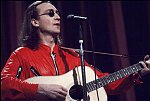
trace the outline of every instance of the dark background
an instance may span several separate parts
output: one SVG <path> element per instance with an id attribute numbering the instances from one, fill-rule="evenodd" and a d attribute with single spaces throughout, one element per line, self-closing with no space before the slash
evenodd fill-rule
<path id="1" fill-rule="evenodd" d="M 64 46 L 72 48 L 79 48 L 79 23 L 72 21 L 66 19 L 68 14 L 72 14 L 77 15 L 84 16 L 88 17 L 88 21 L 91 26 L 92 36 L 87 22 L 81 22 L 83 29 L 84 49 L 89 50 L 93 50 L 97 52 L 101 52 L 108 53 L 128 55 L 128 58 L 113 56 L 110 55 L 94 54 L 95 59 L 94 63 L 91 53 L 85 53 L 85 59 L 91 64 L 98 68 L 104 72 L 109 72 L 111 73 L 120 69 L 127 67 L 136 63 L 143 59 L 146 54 L 150 54 L 150 2 L 148 1 L 106 1 L 100 1 L 102 2 L 94 1 L 51 1 L 57 7 L 61 14 L 62 20 L 61 26 L 62 26 L 61 32 L 61 36 L 64 40 Z M 17 48 L 17 38 L 19 34 L 20 29 L 23 18 L 23 14 L 28 5 L 34 1 L 1 1 L 1 70 L 6 62 L 12 51 Z M 121 93 L 120 95 L 114 96 L 108 96 L 109 101 L 150 101 L 149 95 L 150 91 L 149 83 L 149 76 L 144 78 L 144 84 L 136 85 L 130 89 L 125 93 Z M 92 41 L 94 45 L 92 49 Z"/>

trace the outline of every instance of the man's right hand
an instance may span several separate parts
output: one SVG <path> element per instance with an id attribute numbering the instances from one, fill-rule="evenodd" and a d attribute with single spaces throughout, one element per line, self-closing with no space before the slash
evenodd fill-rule
<path id="1" fill-rule="evenodd" d="M 39 84 L 38 87 L 38 93 L 44 95 L 48 96 L 47 97 L 56 101 L 64 101 L 66 97 L 67 93 L 67 89 L 61 86 L 62 85 L 48 84 Z"/>

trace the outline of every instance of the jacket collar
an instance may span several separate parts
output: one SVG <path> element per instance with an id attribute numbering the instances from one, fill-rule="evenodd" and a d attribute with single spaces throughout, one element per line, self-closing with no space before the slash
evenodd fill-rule
<path id="1" fill-rule="evenodd" d="M 39 44 L 39 49 L 42 49 L 48 51 L 49 53 L 53 53 L 51 51 L 51 48 L 49 46 L 42 43 Z M 59 52 L 58 51 L 59 46 L 56 44 L 55 45 L 53 51 L 55 53 Z"/>

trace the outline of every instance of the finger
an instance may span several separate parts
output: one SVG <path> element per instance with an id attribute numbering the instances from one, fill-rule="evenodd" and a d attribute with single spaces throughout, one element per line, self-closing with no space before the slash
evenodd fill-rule
<path id="1" fill-rule="evenodd" d="M 146 64 L 142 61 L 138 62 L 141 63 L 144 68 L 147 68 Z"/>
<path id="2" fill-rule="evenodd" d="M 62 89 L 59 93 L 65 96 L 67 95 L 67 92 L 63 90 Z"/>
<path id="3" fill-rule="evenodd" d="M 144 61 L 146 61 L 150 59 L 150 56 L 148 55 L 147 54 L 144 58 Z"/>
<path id="4" fill-rule="evenodd" d="M 59 90 L 56 92 L 58 92 L 64 96 L 68 95 L 67 94 L 67 89 L 62 86 L 60 86 Z"/>
<path id="5" fill-rule="evenodd" d="M 57 95 L 57 99 L 65 100 L 66 96 L 62 95 L 61 92 L 57 92 L 56 97 Z"/>
<path id="6" fill-rule="evenodd" d="M 145 62 L 147 67 L 150 69 L 150 59 Z"/>
<path id="7" fill-rule="evenodd" d="M 66 98 L 67 97 L 60 94 L 58 93 L 60 92 L 54 92 L 52 96 L 51 94 L 49 100 L 45 100 L 48 101 L 65 101 Z"/>
<path id="8" fill-rule="evenodd" d="M 68 90 L 66 88 L 62 87 L 61 88 L 62 90 L 66 92 L 68 92 Z"/>

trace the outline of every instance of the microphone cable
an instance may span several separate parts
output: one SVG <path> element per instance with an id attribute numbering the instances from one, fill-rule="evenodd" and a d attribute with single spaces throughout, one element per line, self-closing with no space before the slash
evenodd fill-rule
<path id="1" fill-rule="evenodd" d="M 95 54 L 92 54 L 93 65 L 95 76 L 95 82 L 96 86 L 97 100 L 99 101 L 99 96 L 97 87 L 97 83 L 96 78 L 97 80 L 96 75 L 97 77 L 96 70 L 95 64 L 96 66 L 95 61 Z M 93 35 L 91 26 L 89 20 L 87 18 L 87 23 L 89 28 L 91 41 L 92 51 L 95 52 L 94 47 Z"/>

